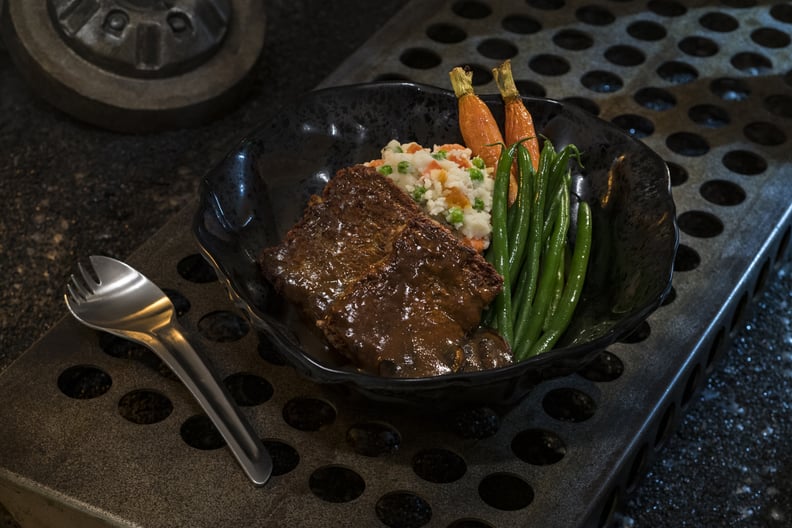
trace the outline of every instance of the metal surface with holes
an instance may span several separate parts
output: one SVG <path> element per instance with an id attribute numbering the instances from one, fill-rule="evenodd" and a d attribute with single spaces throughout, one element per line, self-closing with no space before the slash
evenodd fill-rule
<path id="1" fill-rule="evenodd" d="M 198 257 L 186 226 L 191 212 L 185 211 L 138 251 L 130 262 L 172 293 L 181 309 L 181 322 L 222 374 L 272 451 L 277 473 L 263 490 L 248 485 L 231 456 L 205 424 L 187 393 L 143 350 L 97 335 L 67 318 L 0 377 L 4 450 L 0 454 L 0 502 L 23 511 L 27 518 L 94 520 L 94 525 L 189 526 L 498 526 L 604 526 L 623 497 L 632 491 L 728 343 L 747 306 L 775 267 L 788 256 L 792 219 L 789 152 L 792 117 L 792 59 L 789 54 L 792 13 L 787 3 L 771 7 L 687 6 L 669 0 L 642 2 L 462 2 L 415 2 L 324 82 L 328 85 L 396 77 L 445 86 L 449 68 L 463 62 L 475 67 L 478 92 L 495 91 L 486 72 L 503 59 L 511 57 L 519 86 L 528 94 L 571 99 L 632 131 L 669 161 L 682 234 L 673 295 L 630 339 L 613 346 L 582 373 L 542 384 L 517 407 L 501 414 L 483 408 L 452 416 L 410 416 L 396 409 L 373 408 L 297 378 L 246 325 Z"/>

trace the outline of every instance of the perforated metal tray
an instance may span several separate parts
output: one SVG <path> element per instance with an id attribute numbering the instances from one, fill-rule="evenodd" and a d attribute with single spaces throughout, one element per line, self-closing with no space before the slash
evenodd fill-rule
<path id="1" fill-rule="evenodd" d="M 376 408 L 301 380 L 253 333 L 200 260 L 187 229 L 192 211 L 183 211 L 129 260 L 174 295 L 181 307 L 181 320 L 244 404 L 244 411 L 273 450 L 278 474 L 261 490 L 248 485 L 230 454 L 205 426 L 187 392 L 142 350 L 102 337 L 66 318 L 0 377 L 0 499 L 25 525 L 60 526 L 370 526 L 411 527 L 605 526 L 623 498 L 634 489 L 702 384 L 772 270 L 788 256 L 792 217 L 788 145 L 792 129 L 792 59 L 789 54 L 792 13 L 787 4 L 770 7 L 745 2 L 697 7 L 671 1 L 589 3 L 572 1 L 488 2 L 414 2 L 322 84 L 329 85 L 398 77 L 446 87 L 447 71 L 460 63 L 474 66 L 478 92 L 496 91 L 486 72 L 504 58 L 511 58 L 519 86 L 528 94 L 574 100 L 635 133 L 670 163 L 682 235 L 673 295 L 629 340 L 610 347 L 595 365 L 575 375 L 542 384 L 514 410 L 477 409 L 463 415 L 419 416 L 394 409 Z"/>

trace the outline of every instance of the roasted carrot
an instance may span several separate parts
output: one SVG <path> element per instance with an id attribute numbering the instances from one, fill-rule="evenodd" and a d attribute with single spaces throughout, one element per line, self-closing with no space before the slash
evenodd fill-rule
<path id="1" fill-rule="evenodd" d="M 459 124 L 461 133 L 466 146 L 472 150 L 473 154 L 482 158 L 488 167 L 496 167 L 502 150 L 504 146 L 504 140 L 497 122 L 486 104 L 475 94 L 472 83 L 472 72 L 465 71 L 462 67 L 455 67 L 449 74 L 452 86 L 458 101 Z M 516 175 L 513 170 L 510 178 L 508 204 L 512 204 L 516 198 L 517 192 L 517 184 Z"/>
<path id="2" fill-rule="evenodd" d="M 510 145 L 522 140 L 524 145 L 527 148 L 534 170 L 538 169 L 540 153 L 539 144 L 536 134 L 532 116 L 525 106 L 515 83 L 511 69 L 510 60 L 506 60 L 498 67 L 492 70 L 494 78 L 503 99 L 505 112 L 504 133 L 506 143 Z"/>

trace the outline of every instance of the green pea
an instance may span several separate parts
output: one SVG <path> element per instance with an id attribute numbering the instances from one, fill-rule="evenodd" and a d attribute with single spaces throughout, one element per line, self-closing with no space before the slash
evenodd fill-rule
<path id="1" fill-rule="evenodd" d="M 432 157 L 436 160 L 443 160 L 447 158 L 447 152 L 443 150 L 441 150 L 432 154 Z"/>
<path id="2" fill-rule="evenodd" d="M 486 165 L 484 161 L 481 157 L 477 156 L 472 159 L 472 162 L 473 166 L 477 168 L 482 170 L 486 168 Z"/>
<path id="3" fill-rule="evenodd" d="M 380 174 L 385 175 L 391 175 L 393 172 L 393 167 L 389 165 L 381 165 L 377 170 Z"/>
<path id="4" fill-rule="evenodd" d="M 412 192 L 412 197 L 416 202 L 420 202 L 423 201 L 425 193 L 428 192 L 426 188 L 422 186 L 420 186 L 415 188 Z"/>
<path id="5" fill-rule="evenodd" d="M 471 180 L 471 181 L 480 182 L 484 180 L 484 175 L 483 171 L 475 167 L 471 167 L 468 172 L 469 172 L 469 176 Z"/>
<path id="6" fill-rule="evenodd" d="M 404 174 L 408 173 L 411 165 L 410 162 L 406 161 L 400 161 L 397 166 L 397 170 L 400 174 Z"/>
<path id="7" fill-rule="evenodd" d="M 457 206 L 452 207 L 447 210 L 446 220 L 451 224 L 459 224 L 463 223 L 464 219 L 464 214 L 462 209 Z"/>
<path id="8" fill-rule="evenodd" d="M 481 198 L 477 197 L 474 200 L 472 207 L 476 210 L 479 211 L 483 211 L 485 207 L 485 203 L 484 202 Z"/>

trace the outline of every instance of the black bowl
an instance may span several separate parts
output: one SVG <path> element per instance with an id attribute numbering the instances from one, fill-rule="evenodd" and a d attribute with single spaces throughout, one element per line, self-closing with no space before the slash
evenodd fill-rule
<path id="1" fill-rule="evenodd" d="M 330 88 L 306 94 L 240 142 L 219 165 L 205 175 L 193 228 L 202 252 L 226 284 L 233 300 L 247 312 L 255 328 L 272 341 L 287 362 L 308 378 L 323 384 L 344 384 L 374 400 L 443 408 L 464 404 L 514 404 L 540 381 L 573 372 L 592 360 L 604 348 L 633 331 L 660 304 L 670 289 L 678 233 L 667 165 L 656 153 L 618 128 L 574 106 L 547 99 L 524 98 L 539 131 L 559 148 L 573 142 L 583 153 L 583 168 L 574 171 L 575 192 L 593 208 L 594 237 L 586 286 L 570 327 L 554 350 L 511 366 L 487 371 L 414 379 L 393 379 L 364 374 L 344 363 L 302 319 L 295 308 L 284 302 L 258 272 L 256 260 L 261 248 L 276 244 L 301 215 L 311 194 L 319 193 L 337 169 L 379 157 L 381 148 L 392 138 L 428 145 L 461 141 L 457 123 L 457 104 L 453 92 L 427 86 L 398 82 Z M 482 96 L 501 123 L 504 111 L 498 95 Z"/>

